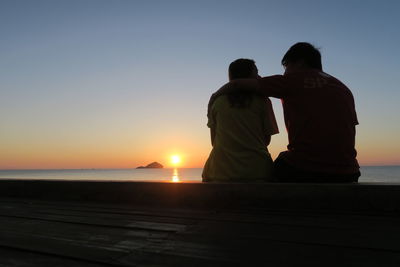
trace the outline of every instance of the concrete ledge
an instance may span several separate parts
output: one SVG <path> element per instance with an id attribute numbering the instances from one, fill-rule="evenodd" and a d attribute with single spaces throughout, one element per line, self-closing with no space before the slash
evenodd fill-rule
<path id="1" fill-rule="evenodd" d="M 2 197 L 61 201 L 84 201 L 100 203 L 123 203 L 129 205 L 180 208 L 217 209 L 221 208 L 238 209 L 248 208 L 317 210 L 326 211 L 330 210 L 353 211 L 377 211 L 400 212 L 400 185 L 382 184 L 310 184 L 232 183 L 228 184 L 220 183 L 174 183 L 152 182 L 123 182 L 101 181 L 11 180 L 0 180 L 0 193 Z"/>

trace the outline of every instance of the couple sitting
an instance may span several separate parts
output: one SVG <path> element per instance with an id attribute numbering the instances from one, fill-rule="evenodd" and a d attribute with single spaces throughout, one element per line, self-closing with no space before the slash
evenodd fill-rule
<path id="1" fill-rule="evenodd" d="M 352 93 L 343 83 L 322 71 L 321 53 L 309 43 L 297 43 L 290 48 L 281 60 L 285 70 L 284 75 L 275 75 L 262 78 L 258 76 L 258 71 L 254 61 L 247 59 L 238 59 L 229 65 L 229 82 L 212 95 L 208 109 L 208 125 L 211 131 L 211 140 L 213 148 L 203 170 L 203 182 L 218 181 L 224 182 L 243 181 L 300 182 L 357 182 L 360 175 L 355 148 L 355 127 L 358 123 Z M 267 148 L 273 135 L 279 133 L 269 97 L 275 97 L 282 100 L 285 124 L 288 132 L 288 150 L 281 153 L 273 163 Z"/>

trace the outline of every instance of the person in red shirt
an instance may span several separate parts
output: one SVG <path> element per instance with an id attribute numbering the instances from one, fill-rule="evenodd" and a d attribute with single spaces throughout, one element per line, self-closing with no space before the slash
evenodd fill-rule
<path id="1" fill-rule="evenodd" d="M 243 79 L 231 81 L 218 90 L 211 98 L 209 105 L 220 95 L 235 90 L 252 90 L 262 94 L 267 97 L 273 97 L 281 99 L 283 107 L 285 124 L 287 129 L 289 142 L 287 151 L 281 152 L 274 162 L 274 176 L 276 182 L 357 182 L 360 175 L 359 167 L 356 157 L 357 153 L 355 149 L 355 127 L 358 123 L 353 96 L 350 90 L 340 81 L 322 70 L 321 55 L 317 48 L 308 43 L 300 42 L 292 46 L 286 53 L 281 62 L 285 69 L 284 74 L 265 77 L 260 79 Z"/>

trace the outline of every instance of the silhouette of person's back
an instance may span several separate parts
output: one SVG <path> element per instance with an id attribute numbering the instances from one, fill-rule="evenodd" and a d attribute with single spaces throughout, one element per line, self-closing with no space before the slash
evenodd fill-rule
<path id="1" fill-rule="evenodd" d="M 267 180 L 271 179 L 272 169 L 272 160 L 267 148 L 271 135 L 278 132 L 277 127 L 270 100 L 250 92 L 232 92 L 234 93 L 219 97 L 214 103 L 208 115 L 208 125 L 211 130 L 211 136 L 213 148 L 203 170 L 203 181 L 244 181 Z M 230 80 L 241 78 L 258 78 L 258 73 L 254 61 L 246 59 L 240 59 L 231 63 L 229 70 Z"/>

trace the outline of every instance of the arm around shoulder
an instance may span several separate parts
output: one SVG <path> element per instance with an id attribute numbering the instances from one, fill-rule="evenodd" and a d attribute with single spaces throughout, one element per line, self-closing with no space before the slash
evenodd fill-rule
<path id="1" fill-rule="evenodd" d="M 260 93 L 267 97 L 284 98 L 282 97 L 286 96 L 290 88 L 289 84 L 288 83 L 288 79 L 283 75 L 275 75 L 271 76 L 267 76 L 260 79 L 258 79 Z"/>
<path id="2" fill-rule="evenodd" d="M 258 79 L 237 79 L 229 82 L 224 85 L 220 88 L 214 93 L 212 95 L 210 98 L 208 105 L 208 113 L 210 110 L 212 105 L 217 98 L 218 97 L 222 95 L 227 94 L 231 92 L 242 91 L 256 92 L 257 94 L 259 91 L 259 84 Z"/>

